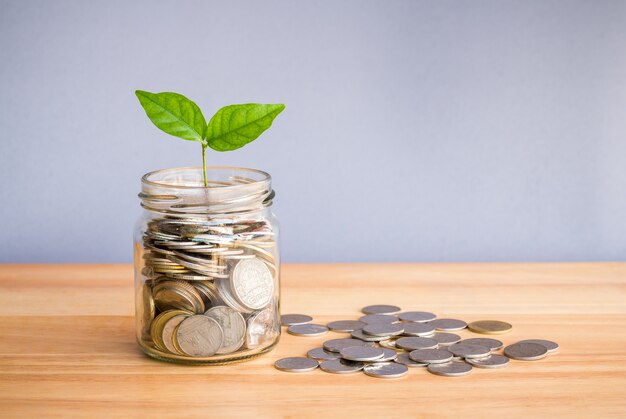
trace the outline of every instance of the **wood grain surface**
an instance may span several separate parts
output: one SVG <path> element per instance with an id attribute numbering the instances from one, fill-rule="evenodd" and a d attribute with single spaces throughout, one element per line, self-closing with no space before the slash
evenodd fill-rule
<path id="1" fill-rule="evenodd" d="M 328 339 L 345 335 L 333 333 L 317 338 L 296 337 L 284 333 L 275 351 L 250 362 L 226 366 L 195 367 L 174 365 L 151 360 L 142 354 L 134 341 L 132 271 L 129 265 L 0 265 L 0 417 L 239 417 L 416 417 L 589 418 L 626 417 L 626 263 L 584 263 L 580 264 L 385 264 L 285 265 L 282 271 L 282 312 L 311 314 L 317 322 L 358 318 L 360 308 L 371 303 L 397 304 L 406 310 L 426 310 L 466 320 L 497 319 L 513 323 L 513 331 L 499 338 L 508 344 L 526 338 L 543 338 L 556 341 L 562 346 L 558 354 L 536 362 L 514 361 L 503 370 L 475 369 L 469 376 L 454 378 L 434 376 L 422 369 L 412 369 L 405 378 L 390 380 L 375 379 L 361 374 L 340 376 L 317 371 L 304 374 L 283 373 L 272 368 L 274 361 L 282 357 L 301 355 Z M 464 330 L 461 336 L 480 336 Z"/>

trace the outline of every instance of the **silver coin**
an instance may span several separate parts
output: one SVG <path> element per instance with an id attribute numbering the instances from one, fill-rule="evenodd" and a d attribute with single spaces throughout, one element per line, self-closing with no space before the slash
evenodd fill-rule
<path id="1" fill-rule="evenodd" d="M 224 333 L 224 338 L 221 348 L 215 353 L 220 354 L 225 354 L 233 352 L 240 348 L 244 344 L 246 333 L 246 321 L 240 313 L 227 306 L 216 306 L 206 311 L 205 315 L 214 319 L 219 323 Z"/>
<path id="2" fill-rule="evenodd" d="M 366 314 L 394 314 L 400 312 L 401 308 L 396 306 L 390 305 L 372 305 L 363 307 L 362 312 Z"/>
<path id="3" fill-rule="evenodd" d="M 381 362 L 385 362 L 394 361 L 397 357 L 398 353 L 395 350 L 387 348 L 381 348 L 383 352 L 383 356 L 375 361 L 373 361 L 377 363 Z"/>
<path id="4" fill-rule="evenodd" d="M 469 338 L 467 339 L 463 339 L 458 343 L 477 345 L 488 347 L 492 351 L 500 349 L 503 347 L 503 343 L 497 339 L 485 338 Z"/>
<path id="5" fill-rule="evenodd" d="M 189 316 L 181 314 L 173 317 L 167 321 L 163 327 L 162 334 L 162 339 L 161 339 L 167 350 L 174 354 L 180 354 L 174 345 L 173 338 L 174 332 L 179 324 Z"/>
<path id="6" fill-rule="evenodd" d="M 436 319 L 428 323 L 433 326 L 438 330 L 445 331 L 455 331 L 464 329 L 467 327 L 467 323 L 464 321 L 456 319 L 451 319 L 446 318 L 442 319 Z"/>
<path id="7" fill-rule="evenodd" d="M 366 346 L 355 346 L 342 349 L 340 353 L 342 358 L 353 361 L 373 361 L 382 358 L 384 355 L 384 351 L 379 348 L 370 347 Z"/>
<path id="8" fill-rule="evenodd" d="M 458 342 L 462 339 L 459 335 L 451 333 L 440 332 L 428 337 L 437 341 L 439 345 L 446 346 L 448 346 Z"/>
<path id="9" fill-rule="evenodd" d="M 322 349 L 324 348 L 315 348 L 308 351 L 307 354 L 308 357 L 319 361 L 323 361 L 328 360 L 341 358 L 341 354 L 332 352 Z"/>
<path id="10" fill-rule="evenodd" d="M 451 361 L 454 355 L 448 351 L 444 349 L 420 349 L 409 352 L 409 358 L 416 362 L 429 363 L 443 363 Z"/>
<path id="11" fill-rule="evenodd" d="M 288 333 L 296 336 L 300 336 L 311 337 L 320 336 L 328 333 L 329 329 L 323 325 L 307 323 L 308 324 L 297 324 L 289 326 L 287 330 Z"/>
<path id="12" fill-rule="evenodd" d="M 275 284 L 274 279 L 267 265 L 258 258 L 242 260 L 235 265 L 231 275 L 231 288 L 233 295 L 239 303 L 248 308 L 253 309 L 260 309 L 268 305 L 273 297 Z"/>
<path id="13" fill-rule="evenodd" d="M 260 347 L 274 342 L 280 333 L 280 326 L 278 320 L 277 310 L 274 304 L 271 305 L 262 310 L 251 315 L 247 321 L 246 346 L 249 349 Z"/>
<path id="14" fill-rule="evenodd" d="M 406 350 L 411 351 L 419 349 L 437 349 L 438 345 L 437 341 L 429 338 L 423 337 L 404 337 L 399 339 L 395 343 L 396 347 Z"/>
<path id="15" fill-rule="evenodd" d="M 539 339 L 526 339 L 528 340 L 523 340 L 517 343 L 536 343 L 544 346 L 547 348 L 548 354 L 553 353 L 558 351 L 559 347 L 559 345 L 555 342 L 547 340 Z"/>
<path id="16" fill-rule="evenodd" d="M 546 346 L 537 343 L 527 342 L 518 342 L 518 343 L 511 345 L 504 348 L 504 355 L 510 358 L 518 360 L 536 360 L 541 359 L 545 357 L 548 351 Z"/>
<path id="17" fill-rule="evenodd" d="M 362 370 L 364 366 L 363 362 L 354 361 L 350 361 L 342 359 L 335 359 L 331 360 L 328 360 L 321 363 L 320 367 L 323 371 L 331 373 L 340 374 L 356 373 Z"/>
<path id="18" fill-rule="evenodd" d="M 395 343 L 397 339 L 398 338 L 391 338 L 393 339 L 383 340 L 378 342 L 378 343 L 381 347 L 395 350 L 402 351 L 404 351 L 401 349 L 396 347 Z"/>
<path id="19" fill-rule="evenodd" d="M 409 353 L 404 352 L 406 353 L 399 353 L 394 361 L 394 362 L 405 365 L 408 367 L 425 367 L 429 364 L 427 363 L 417 362 L 410 359 L 409 354 Z"/>
<path id="20" fill-rule="evenodd" d="M 366 315 L 359 318 L 359 321 L 368 324 L 386 324 L 395 323 L 399 321 L 398 317 L 393 315 L 379 314 L 369 314 L 371 315 Z"/>
<path id="21" fill-rule="evenodd" d="M 359 321 L 353 320 L 341 320 L 337 321 L 334 321 L 327 324 L 327 327 L 331 330 L 337 332 L 350 332 L 361 329 L 365 326 L 365 323 Z"/>
<path id="22" fill-rule="evenodd" d="M 344 338 L 339 339 L 332 339 L 324 342 L 323 346 L 325 350 L 332 352 L 339 353 L 342 349 L 350 347 L 359 346 L 369 346 L 368 343 L 358 339 Z"/>
<path id="23" fill-rule="evenodd" d="M 432 325 L 425 323 L 418 323 L 412 322 L 414 323 L 403 323 L 404 330 L 402 334 L 406 336 L 416 336 L 421 337 L 430 336 L 435 333 L 435 329 Z"/>
<path id="24" fill-rule="evenodd" d="M 429 322 L 435 320 L 437 316 L 433 313 L 420 311 L 410 311 L 408 312 L 404 312 L 399 314 L 398 316 L 400 320 L 412 322 L 416 322 L 420 323 Z"/>
<path id="25" fill-rule="evenodd" d="M 389 336 L 377 336 L 364 334 L 362 330 L 356 330 L 351 333 L 351 337 L 367 342 L 375 342 L 389 339 Z"/>
<path id="26" fill-rule="evenodd" d="M 206 357 L 214 355 L 222 345 L 224 336 L 224 332 L 217 321 L 209 317 L 202 315 L 192 315 L 183 320 L 178 327 L 176 331 L 176 340 L 180 349 L 187 355 L 197 357 Z"/>
<path id="27" fill-rule="evenodd" d="M 466 375 L 470 373 L 472 369 L 471 365 L 461 361 L 450 361 L 452 362 L 433 364 L 434 363 L 429 364 L 427 368 L 430 373 L 437 375 L 453 377 L 462 376 Z"/>
<path id="28" fill-rule="evenodd" d="M 456 343 L 445 348 L 454 355 L 458 357 L 467 358 L 483 358 L 489 355 L 491 351 L 490 348 L 483 346 L 464 343 Z"/>
<path id="29" fill-rule="evenodd" d="M 392 324 L 369 324 L 365 325 L 362 329 L 363 333 L 373 336 L 383 336 L 387 337 L 394 336 L 401 334 L 404 330 L 404 325 L 400 323 L 394 323 Z"/>
<path id="30" fill-rule="evenodd" d="M 408 373 L 408 366 L 399 363 L 389 362 L 384 362 L 382 363 L 377 363 L 365 365 L 363 369 L 364 373 L 369 376 L 380 378 L 398 378 L 404 376 Z"/>
<path id="31" fill-rule="evenodd" d="M 307 372 L 316 369 L 319 365 L 318 361 L 310 358 L 302 357 L 289 357 L 277 360 L 274 365 L 276 369 L 283 371 L 290 372 Z"/>
<path id="32" fill-rule="evenodd" d="M 297 324 L 303 324 L 311 322 L 314 319 L 310 316 L 301 314 L 285 314 L 281 316 L 281 322 L 282 326 L 289 326 Z"/>
<path id="33" fill-rule="evenodd" d="M 496 368 L 500 368 L 504 367 L 510 363 L 509 358 L 505 356 L 496 354 L 493 354 L 489 356 L 484 358 L 469 358 L 464 360 L 474 366 L 481 368 L 486 368 L 491 369 Z"/>

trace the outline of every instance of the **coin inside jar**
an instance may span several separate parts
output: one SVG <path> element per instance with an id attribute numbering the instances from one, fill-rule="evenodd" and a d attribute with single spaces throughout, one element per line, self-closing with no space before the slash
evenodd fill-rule
<path id="1" fill-rule="evenodd" d="M 165 324 L 161 333 L 161 340 L 168 351 L 175 354 L 179 354 L 183 355 L 177 349 L 174 343 L 174 333 L 179 324 L 190 315 L 180 314 L 169 319 Z"/>
<path id="2" fill-rule="evenodd" d="M 246 321 L 240 313 L 227 306 L 217 306 L 208 310 L 205 315 L 217 321 L 222 329 L 224 336 L 222 345 L 216 353 L 219 354 L 225 354 L 233 352 L 240 348 L 244 343 L 246 332 Z"/>
<path id="3" fill-rule="evenodd" d="M 193 315 L 183 320 L 177 328 L 175 336 L 179 347 L 184 353 L 190 356 L 201 357 L 206 357 L 214 355 L 221 348 L 224 338 L 224 334 L 218 322 L 212 318 L 202 315 Z"/>

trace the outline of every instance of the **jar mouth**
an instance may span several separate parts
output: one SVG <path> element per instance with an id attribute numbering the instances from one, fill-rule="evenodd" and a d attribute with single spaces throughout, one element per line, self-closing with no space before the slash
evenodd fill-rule
<path id="1" fill-rule="evenodd" d="M 208 186 L 204 186 L 204 176 L 202 167 L 193 167 L 171 168 L 158 170 L 147 173 L 141 178 L 142 184 L 158 188 L 166 188 L 192 190 L 203 190 L 215 188 L 227 189 L 235 193 L 235 189 L 248 189 L 255 186 L 263 186 L 271 182 L 271 176 L 266 172 L 260 170 L 247 168 L 224 166 L 206 166 L 206 175 Z"/>
<path id="2" fill-rule="evenodd" d="M 217 166 L 209 166 L 206 175 L 208 186 L 204 187 L 204 175 L 202 167 L 188 167 L 157 170 L 146 174 L 142 177 L 141 192 L 139 196 L 143 209 L 168 215 L 183 216 L 198 216 L 244 214 L 271 206 L 275 194 L 271 187 L 271 178 L 269 174 L 259 170 L 235 167 Z"/>

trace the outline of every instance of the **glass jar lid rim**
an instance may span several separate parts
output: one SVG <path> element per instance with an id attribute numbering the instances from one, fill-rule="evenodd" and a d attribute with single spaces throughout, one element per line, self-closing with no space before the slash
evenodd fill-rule
<path id="1" fill-rule="evenodd" d="M 142 176 L 141 180 L 143 184 L 158 187 L 163 187 L 176 189 L 197 190 L 213 189 L 228 190 L 233 190 L 239 188 L 246 188 L 256 184 L 268 184 L 271 180 L 271 176 L 267 172 L 256 169 L 228 166 L 206 166 L 207 174 L 212 171 L 217 172 L 238 172 L 244 175 L 245 173 L 256 174 L 261 179 L 254 179 L 250 182 L 230 185 L 210 186 L 206 187 L 203 185 L 183 185 L 176 183 L 169 183 L 165 180 L 151 180 L 156 176 L 171 173 L 171 174 L 196 171 L 202 173 L 202 167 L 185 167 L 161 169 L 149 172 Z"/>

